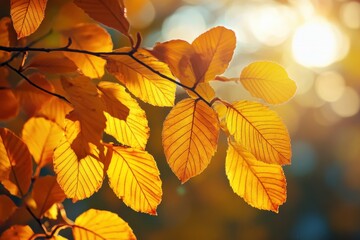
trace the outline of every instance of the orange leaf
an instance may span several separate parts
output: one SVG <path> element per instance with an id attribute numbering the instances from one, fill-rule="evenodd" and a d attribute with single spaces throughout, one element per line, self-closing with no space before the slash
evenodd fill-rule
<path id="1" fill-rule="evenodd" d="M 244 101 L 239 101 L 228 105 L 226 116 L 227 129 L 231 135 L 233 135 L 236 142 L 242 145 L 255 156 L 255 158 L 266 163 L 277 164 L 290 164 L 291 160 L 291 151 L 290 138 L 286 127 L 276 113 L 265 106 L 259 103 Z"/>
<path id="2" fill-rule="evenodd" d="M 176 87 L 175 83 L 165 79 L 147 68 L 135 60 L 136 59 L 151 67 L 153 70 L 158 72 L 169 78 L 174 78 L 168 66 L 154 57 L 147 51 L 143 49 L 139 49 L 136 53 L 132 54 L 135 59 L 126 55 L 108 56 L 106 68 L 112 74 L 122 83 L 125 84 L 129 91 L 142 100 L 156 106 L 173 106 L 174 104 Z M 125 52 L 129 50 L 128 48 L 117 49 L 117 52 Z"/>
<path id="3" fill-rule="evenodd" d="M 50 100 L 43 104 L 41 108 L 35 115 L 37 117 L 43 117 L 52 121 L 56 123 L 59 127 L 64 128 L 64 123 L 65 117 L 69 112 L 73 110 L 72 106 L 71 106 L 66 102 L 55 97 L 52 97 Z"/>
<path id="4" fill-rule="evenodd" d="M 36 208 L 35 215 L 40 218 L 42 217 L 42 216 L 54 203 L 61 202 L 66 198 L 65 194 L 58 184 L 55 176 L 47 176 L 43 177 L 37 178 L 34 184 L 32 192 L 32 196 L 36 204 Z"/>
<path id="5" fill-rule="evenodd" d="M 74 201 L 80 200 L 89 197 L 101 187 L 104 174 L 104 164 L 99 159 L 99 152 L 96 146 L 86 140 L 81 133 L 81 129 L 80 122 L 71 114 L 65 121 L 65 136 L 62 137 L 59 144 L 54 152 L 54 158 L 53 162 L 55 171 L 57 175 L 57 180 L 60 186 L 63 190 L 68 198 L 73 198 Z"/>
<path id="6" fill-rule="evenodd" d="M 17 86 L 15 92 L 25 113 L 30 117 L 37 113 L 42 106 L 44 104 L 49 101 L 52 96 L 38 89 L 31 85 L 25 80 L 21 80 Z M 54 88 L 50 82 L 46 79 L 44 75 L 37 73 L 35 73 L 28 76 L 29 80 L 30 80 L 35 84 L 51 92 L 54 92 Z"/>
<path id="7" fill-rule="evenodd" d="M 161 187 L 162 183 L 159 174 L 160 174 L 154 159 L 150 154 L 145 151 L 129 148 L 114 146 L 112 148 L 112 156 L 110 164 L 107 171 L 110 186 L 119 198 L 123 199 L 124 203 L 136 211 L 148 213 L 152 215 L 156 215 L 156 209 L 161 201 L 162 191 Z"/>
<path id="8" fill-rule="evenodd" d="M 73 231 L 74 239 L 77 240 L 89 239 L 96 240 L 110 239 L 117 240 L 132 240 L 136 239 L 136 238 L 132 230 L 126 222 L 114 213 L 108 211 L 100 210 L 90 209 L 77 217 L 73 226 Z"/>
<path id="9" fill-rule="evenodd" d="M 75 72 L 77 69 L 76 65 L 70 60 L 64 56 L 65 55 L 60 52 L 52 52 L 48 53 L 40 53 L 34 56 L 30 61 L 24 68 L 25 69 L 30 69 L 35 68 L 43 72 L 48 73 L 62 73 Z"/>
<path id="10" fill-rule="evenodd" d="M 17 208 L 17 207 L 11 199 L 5 195 L 0 195 L 0 224 L 3 224 L 14 212 Z"/>
<path id="11" fill-rule="evenodd" d="M 24 124 L 22 132 L 22 139 L 27 145 L 36 163 L 41 167 L 42 167 L 50 163 L 52 163 L 54 150 L 63 134 L 62 128 L 55 123 L 51 121 L 44 118 L 38 117 L 31 118 Z"/>
<path id="12" fill-rule="evenodd" d="M 240 80 L 243 85 L 253 96 L 258 97 L 263 99 L 267 102 L 273 104 L 277 104 L 282 103 L 288 100 L 295 94 L 296 90 L 296 85 L 294 81 L 290 79 L 288 75 L 283 67 L 275 63 L 271 62 L 255 62 L 244 68 L 240 76 Z"/>
<path id="13" fill-rule="evenodd" d="M 72 28 L 67 30 L 62 31 L 63 37 L 64 37 L 63 42 L 66 43 L 70 37 L 72 41 L 71 48 L 82 50 L 94 52 L 108 52 L 112 51 L 113 46 L 112 42 L 111 37 L 106 31 L 97 24 L 88 23 L 86 24 L 79 24 Z M 83 74 L 91 78 L 101 78 L 104 74 L 104 67 L 107 62 L 103 59 L 92 55 L 81 53 L 68 52 L 64 52 L 64 55 L 75 63 L 77 67 L 81 70 Z"/>
<path id="14" fill-rule="evenodd" d="M 229 142 L 229 146 L 226 158 L 226 173 L 234 192 L 243 198 L 247 203 L 256 208 L 278 212 L 279 205 L 282 205 L 286 200 L 286 180 L 281 166 L 273 164 L 267 164 L 257 160 L 252 154 L 239 144 Z"/>
<path id="15" fill-rule="evenodd" d="M 18 115 L 19 109 L 19 103 L 16 97 L 7 80 L 6 79 L 8 75 L 8 70 L 2 67 L 0 67 L 0 103 L 1 101 L 0 110 L 0 120 L 8 120 Z"/>
<path id="16" fill-rule="evenodd" d="M 186 99 L 179 102 L 169 113 L 164 123 L 162 137 L 162 141 L 167 161 L 175 175 L 184 183 L 190 178 L 199 174 L 206 168 L 210 161 L 216 150 L 219 131 L 218 121 L 214 110 L 212 109 L 201 100 Z"/>
<path id="17" fill-rule="evenodd" d="M 124 5 L 123 0 L 75 0 L 74 2 L 77 6 L 81 8 L 91 17 L 97 21 L 106 25 L 119 31 L 128 37 L 129 27 L 129 23 L 125 16 L 125 9 Z"/>
<path id="18" fill-rule="evenodd" d="M 28 149 L 24 142 L 19 138 L 15 134 L 9 130 L 5 128 L 0 128 L 0 181 L 8 191 L 12 194 L 20 197 L 24 196 L 27 192 L 29 188 L 31 180 L 32 172 L 32 159 Z"/>
<path id="19" fill-rule="evenodd" d="M 121 143 L 139 149 L 145 149 L 147 141 L 149 137 L 149 130 L 148 123 L 145 112 L 139 105 L 136 100 L 131 97 L 126 91 L 124 87 L 118 84 L 109 82 L 100 82 L 98 86 L 100 97 L 104 101 L 105 109 L 105 116 L 107 120 L 105 132 L 113 136 Z"/>
<path id="20" fill-rule="evenodd" d="M 28 225 L 24 226 L 18 225 L 14 225 L 10 227 L 10 228 L 3 232 L 0 238 L 1 240 L 5 240 L 9 239 L 14 240 L 24 240 L 33 239 L 31 238 L 35 235 L 33 231 Z"/>
<path id="21" fill-rule="evenodd" d="M 18 36 L 18 39 L 25 37 L 35 32 L 41 23 L 44 17 L 47 0 L 11 0 L 11 7 L 10 11 L 13 22 L 13 24 Z"/>
<path id="22" fill-rule="evenodd" d="M 10 47 L 9 29 L 11 24 L 11 19 L 7 17 L 4 17 L 0 19 L 0 46 Z M 3 62 L 9 59 L 10 55 L 10 52 L 0 51 L 0 62 Z"/>

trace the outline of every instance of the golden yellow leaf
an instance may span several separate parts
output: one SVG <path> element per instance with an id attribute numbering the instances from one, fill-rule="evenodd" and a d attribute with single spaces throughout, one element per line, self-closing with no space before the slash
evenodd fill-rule
<path id="1" fill-rule="evenodd" d="M 71 116 L 65 119 L 65 135 L 60 140 L 60 142 L 54 152 L 54 158 L 53 162 L 54 166 L 54 170 L 57 175 L 57 180 L 60 186 L 63 190 L 68 198 L 73 198 L 74 201 L 80 200 L 89 197 L 101 187 L 104 174 L 104 164 L 99 159 L 99 151 L 96 146 L 86 140 L 81 133 L 82 130 L 79 121 L 75 119 L 75 116 Z"/>
<path id="2" fill-rule="evenodd" d="M 51 219 L 56 220 L 58 216 L 58 210 L 59 212 L 58 207 L 56 203 L 52 205 L 51 205 L 47 211 L 43 213 L 43 216 L 49 219 Z M 64 195 L 66 199 L 66 195 L 64 193 Z"/>
<path id="3" fill-rule="evenodd" d="M 186 182 L 189 178 L 193 177 L 201 173 L 206 168 L 210 161 L 216 150 L 219 131 L 218 121 L 214 110 L 201 100 L 185 99 L 176 104 L 176 105 L 169 113 L 164 123 L 162 135 L 162 142 L 164 147 L 164 151 L 167 161 L 175 175 L 180 179 L 182 183 Z"/>
<path id="4" fill-rule="evenodd" d="M 226 157 L 226 173 L 231 186 L 235 193 L 242 197 L 247 203 L 256 208 L 278 212 L 279 205 L 282 205 L 286 200 L 286 180 L 281 166 L 273 164 L 269 164 L 259 161 L 249 152 L 245 148 L 239 144 L 229 142 L 229 146 Z"/>
<path id="5" fill-rule="evenodd" d="M 43 72 L 48 73 L 63 73 L 74 72 L 77 70 L 77 66 L 70 60 L 66 57 L 60 52 L 52 52 L 48 53 L 42 53 L 36 54 L 24 68 L 25 69 L 31 69 L 35 68 Z"/>
<path id="6" fill-rule="evenodd" d="M 195 91 L 203 98 L 207 101 L 209 102 L 213 99 L 215 98 L 215 92 L 214 90 L 208 82 L 203 82 L 196 85 Z M 192 92 L 188 90 L 187 91 L 188 95 L 193 98 L 195 99 L 199 97 L 199 96 Z"/>
<path id="7" fill-rule="evenodd" d="M 89 51 L 94 52 L 111 52 L 113 47 L 111 36 L 103 28 L 96 24 L 90 23 L 85 24 L 79 24 L 70 29 L 62 31 L 62 34 L 64 38 L 62 42 L 66 43 L 70 37 L 72 41 L 72 43 L 70 47 L 76 49 Z M 93 78 L 101 78 L 104 74 L 104 68 L 106 61 L 99 57 L 82 53 L 68 52 L 64 52 L 64 55 L 74 62 L 84 75 Z"/>
<path id="8" fill-rule="evenodd" d="M 47 0 L 10 0 L 11 5 L 10 12 L 12 18 L 13 24 L 18 36 L 18 39 L 25 37 L 35 32 L 41 23 L 44 17 Z"/>
<path id="9" fill-rule="evenodd" d="M 202 34 L 193 41 L 192 45 L 196 54 L 191 58 L 192 63 L 194 67 L 194 71 L 196 76 L 197 82 L 206 82 L 212 80 L 214 80 L 215 76 L 221 74 L 227 69 L 228 65 L 232 58 L 236 45 L 236 37 L 233 31 L 221 26 L 210 29 L 210 30 Z"/>
<path id="10" fill-rule="evenodd" d="M 0 224 L 4 223 L 9 217 L 13 214 L 17 207 L 11 199 L 5 195 L 0 195 Z"/>
<path id="11" fill-rule="evenodd" d="M 228 105 L 226 116 L 227 129 L 231 135 L 233 135 L 236 142 L 242 145 L 259 160 L 271 164 L 290 164 L 291 160 L 291 149 L 290 138 L 286 127 L 276 113 L 260 103 L 245 101 L 239 101 Z"/>
<path id="12" fill-rule="evenodd" d="M 132 240 L 136 239 L 136 238 L 132 230 L 126 222 L 114 213 L 108 211 L 92 209 L 90 209 L 76 218 L 75 223 L 73 227 L 73 235 L 75 240 L 85 240 L 83 239 L 100 240 L 108 239 L 117 240 Z"/>
<path id="13" fill-rule="evenodd" d="M 124 87 L 116 83 L 106 82 L 100 82 L 98 86 L 100 97 L 104 101 L 105 109 L 106 125 L 105 132 L 110 135 L 116 138 L 116 140 L 125 145 L 140 149 L 145 149 L 147 141 L 149 137 L 149 130 L 148 123 L 145 112 L 139 105 L 136 100 L 131 97 L 126 91 Z"/>
<path id="14" fill-rule="evenodd" d="M 53 154 L 55 147 L 59 144 L 59 140 L 63 134 L 63 129 L 54 122 L 41 117 L 32 117 L 24 124 L 22 132 L 22 138 L 28 147 L 36 163 L 41 167 L 53 162 Z"/>
<path id="15" fill-rule="evenodd" d="M 2 240 L 26 240 L 33 239 L 31 238 L 35 235 L 33 231 L 28 225 L 24 226 L 20 225 L 14 225 L 10 227 L 10 228 L 3 232 L 0 238 Z"/>
<path id="16" fill-rule="evenodd" d="M 123 199 L 124 203 L 136 211 L 148 213 L 152 215 L 156 215 L 156 209 L 161 201 L 162 194 L 160 174 L 154 159 L 148 152 L 141 150 L 117 146 L 114 146 L 108 150 L 112 150 L 112 157 L 107 172 L 110 186 L 119 198 Z"/>
<path id="17" fill-rule="evenodd" d="M 36 204 L 36 206 L 35 215 L 40 218 L 41 218 L 46 211 L 50 209 L 50 208 L 54 203 L 61 202 L 66 198 L 65 194 L 58 184 L 55 176 L 47 176 L 43 177 L 37 178 L 33 186 L 32 195 L 33 198 Z"/>
<path id="18" fill-rule="evenodd" d="M 69 112 L 73 110 L 72 106 L 71 106 L 66 102 L 55 97 L 52 97 L 50 100 L 43 104 L 41 108 L 39 109 L 35 115 L 37 117 L 43 117 L 52 121 L 56 123 L 59 127 L 64 128 L 64 125 L 65 117 Z"/>
<path id="19" fill-rule="evenodd" d="M 32 159 L 28 149 L 24 142 L 8 129 L 4 128 L 0 128 L 0 181 L 8 191 L 12 194 L 20 197 L 24 196 L 27 192 L 29 188 L 31 180 L 32 172 Z"/>
<path id="20" fill-rule="evenodd" d="M 19 100 L 21 106 L 26 114 L 30 117 L 37 113 L 42 106 L 44 104 L 50 100 L 52 96 L 38 89 L 31 85 L 24 79 L 19 82 L 20 83 L 16 86 L 15 93 Z M 54 88 L 50 82 L 45 78 L 45 76 L 39 73 L 35 73 L 28 76 L 27 77 L 35 84 L 51 92 L 54 92 Z"/>
<path id="21" fill-rule="evenodd" d="M 1 101 L 0 110 L 0 120 L 8 120 L 18 115 L 19 109 L 19 103 L 17 98 L 16 97 L 7 80 L 6 81 L 8 74 L 8 70 L 3 67 L 0 67 L 0 103 Z"/>
<path id="22" fill-rule="evenodd" d="M 129 23 L 125 16 L 125 9 L 124 5 L 123 0 L 75 0 L 74 2 L 77 6 L 81 8 L 92 18 L 101 23 L 106 25 L 119 31 L 125 35 L 128 35 L 129 27 Z"/>
<path id="23" fill-rule="evenodd" d="M 134 59 L 126 55 L 108 56 L 106 68 L 112 74 L 122 83 L 126 85 L 127 89 L 137 97 L 146 102 L 156 106 L 173 106 L 174 104 L 176 87 L 175 83 L 165 79 L 147 68 L 135 60 L 136 59 L 151 67 L 153 70 L 158 72 L 169 78 L 174 78 L 168 66 L 154 57 L 147 51 L 143 49 L 139 49 L 136 53 L 133 54 Z M 123 48 L 116 51 L 121 52 L 125 52 L 129 50 L 129 48 Z"/>
<path id="24" fill-rule="evenodd" d="M 296 90 L 296 85 L 294 81 L 290 79 L 287 73 L 283 67 L 275 63 L 271 62 L 255 62 L 244 68 L 240 76 L 240 80 L 243 85 L 253 96 L 264 99 L 267 102 L 273 104 L 277 104 L 285 102 L 291 98 L 295 94 Z"/>

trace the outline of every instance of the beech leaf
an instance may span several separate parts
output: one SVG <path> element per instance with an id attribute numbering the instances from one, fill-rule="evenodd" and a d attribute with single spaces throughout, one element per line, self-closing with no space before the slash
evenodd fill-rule
<path id="1" fill-rule="evenodd" d="M 0 224 L 2 224 L 14 213 L 17 208 L 17 207 L 11 199 L 5 195 L 0 195 Z"/>
<path id="2" fill-rule="evenodd" d="M 7 80 L 6 81 L 8 74 L 8 70 L 2 67 L 0 69 L 0 103 L 1 101 L 0 110 L 0 120 L 8 120 L 18 115 L 19 109 L 19 103 L 17 98 L 16 97 Z"/>
<path id="3" fill-rule="evenodd" d="M 43 72 L 48 73 L 63 73 L 74 72 L 77 70 L 77 66 L 60 52 L 51 52 L 49 53 L 40 53 L 31 58 L 30 62 L 23 68 L 26 69 L 30 69 L 35 68 Z"/>
<path id="4" fill-rule="evenodd" d="M 2 240 L 10 239 L 13 240 L 22 240 L 33 239 L 31 238 L 35 235 L 33 231 L 28 225 L 24 226 L 20 225 L 13 225 L 8 229 L 3 232 L 0 238 Z"/>

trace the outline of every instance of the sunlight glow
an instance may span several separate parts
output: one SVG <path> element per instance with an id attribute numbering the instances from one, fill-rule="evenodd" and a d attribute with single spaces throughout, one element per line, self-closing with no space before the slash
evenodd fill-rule
<path id="1" fill-rule="evenodd" d="M 345 87 L 345 81 L 341 75 L 336 72 L 324 72 L 317 77 L 315 84 L 315 89 L 319 97 L 328 102 L 333 102 L 338 100 L 342 95 L 344 91 Z"/>
<path id="2" fill-rule="evenodd" d="M 353 89 L 349 87 L 346 87 L 342 95 L 338 100 L 338 101 L 331 103 L 331 106 L 335 113 L 342 117 L 349 117 L 353 116 L 359 112 L 360 108 L 360 99 L 358 93 Z"/>

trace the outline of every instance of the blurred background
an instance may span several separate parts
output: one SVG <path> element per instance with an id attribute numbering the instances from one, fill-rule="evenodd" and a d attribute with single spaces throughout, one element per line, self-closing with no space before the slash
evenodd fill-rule
<path id="1" fill-rule="evenodd" d="M 67 200 L 65 204 L 69 218 L 74 219 L 88 208 L 106 209 L 118 213 L 133 229 L 138 239 L 350 239 L 360 239 L 360 42 L 360 1 L 350 0 L 191 0 L 124 0 L 133 33 L 141 32 L 144 46 L 150 48 L 157 42 L 180 38 L 191 42 L 199 35 L 213 26 L 222 25 L 235 31 L 237 39 L 237 48 L 229 69 L 224 75 L 228 77 L 239 77 L 242 68 L 257 60 L 269 60 L 282 64 L 298 87 L 296 96 L 285 104 L 270 107 L 278 112 L 286 124 L 291 135 L 293 152 L 292 165 L 285 168 L 288 186 L 288 199 L 277 214 L 252 208 L 233 192 L 226 177 L 224 168 L 227 143 L 224 135 L 220 136 L 218 150 L 209 167 L 200 175 L 181 185 L 166 163 L 161 144 L 162 123 L 170 109 L 153 107 L 146 104 L 142 104 L 148 115 L 151 131 L 147 150 L 154 155 L 161 173 L 163 184 L 163 198 L 156 217 L 135 212 L 125 206 L 113 193 L 106 183 L 92 198 L 74 204 Z M 51 0 L 48 4 L 45 21 L 34 36 L 40 35 L 52 28 L 57 29 L 67 28 L 76 22 L 92 21 L 69 1 Z M 244 99 L 255 100 L 237 83 L 223 83 L 213 82 L 218 96 L 229 101 Z M 127 46 L 128 42 L 112 29 L 108 29 L 112 36 L 116 47 Z M 1 0 L 0 16 L 8 15 L 8 0 Z M 57 41 L 55 32 L 44 44 L 51 44 Z M 16 130 L 18 121 L 6 123 Z M 177 100 L 186 96 L 179 88 Z"/>

